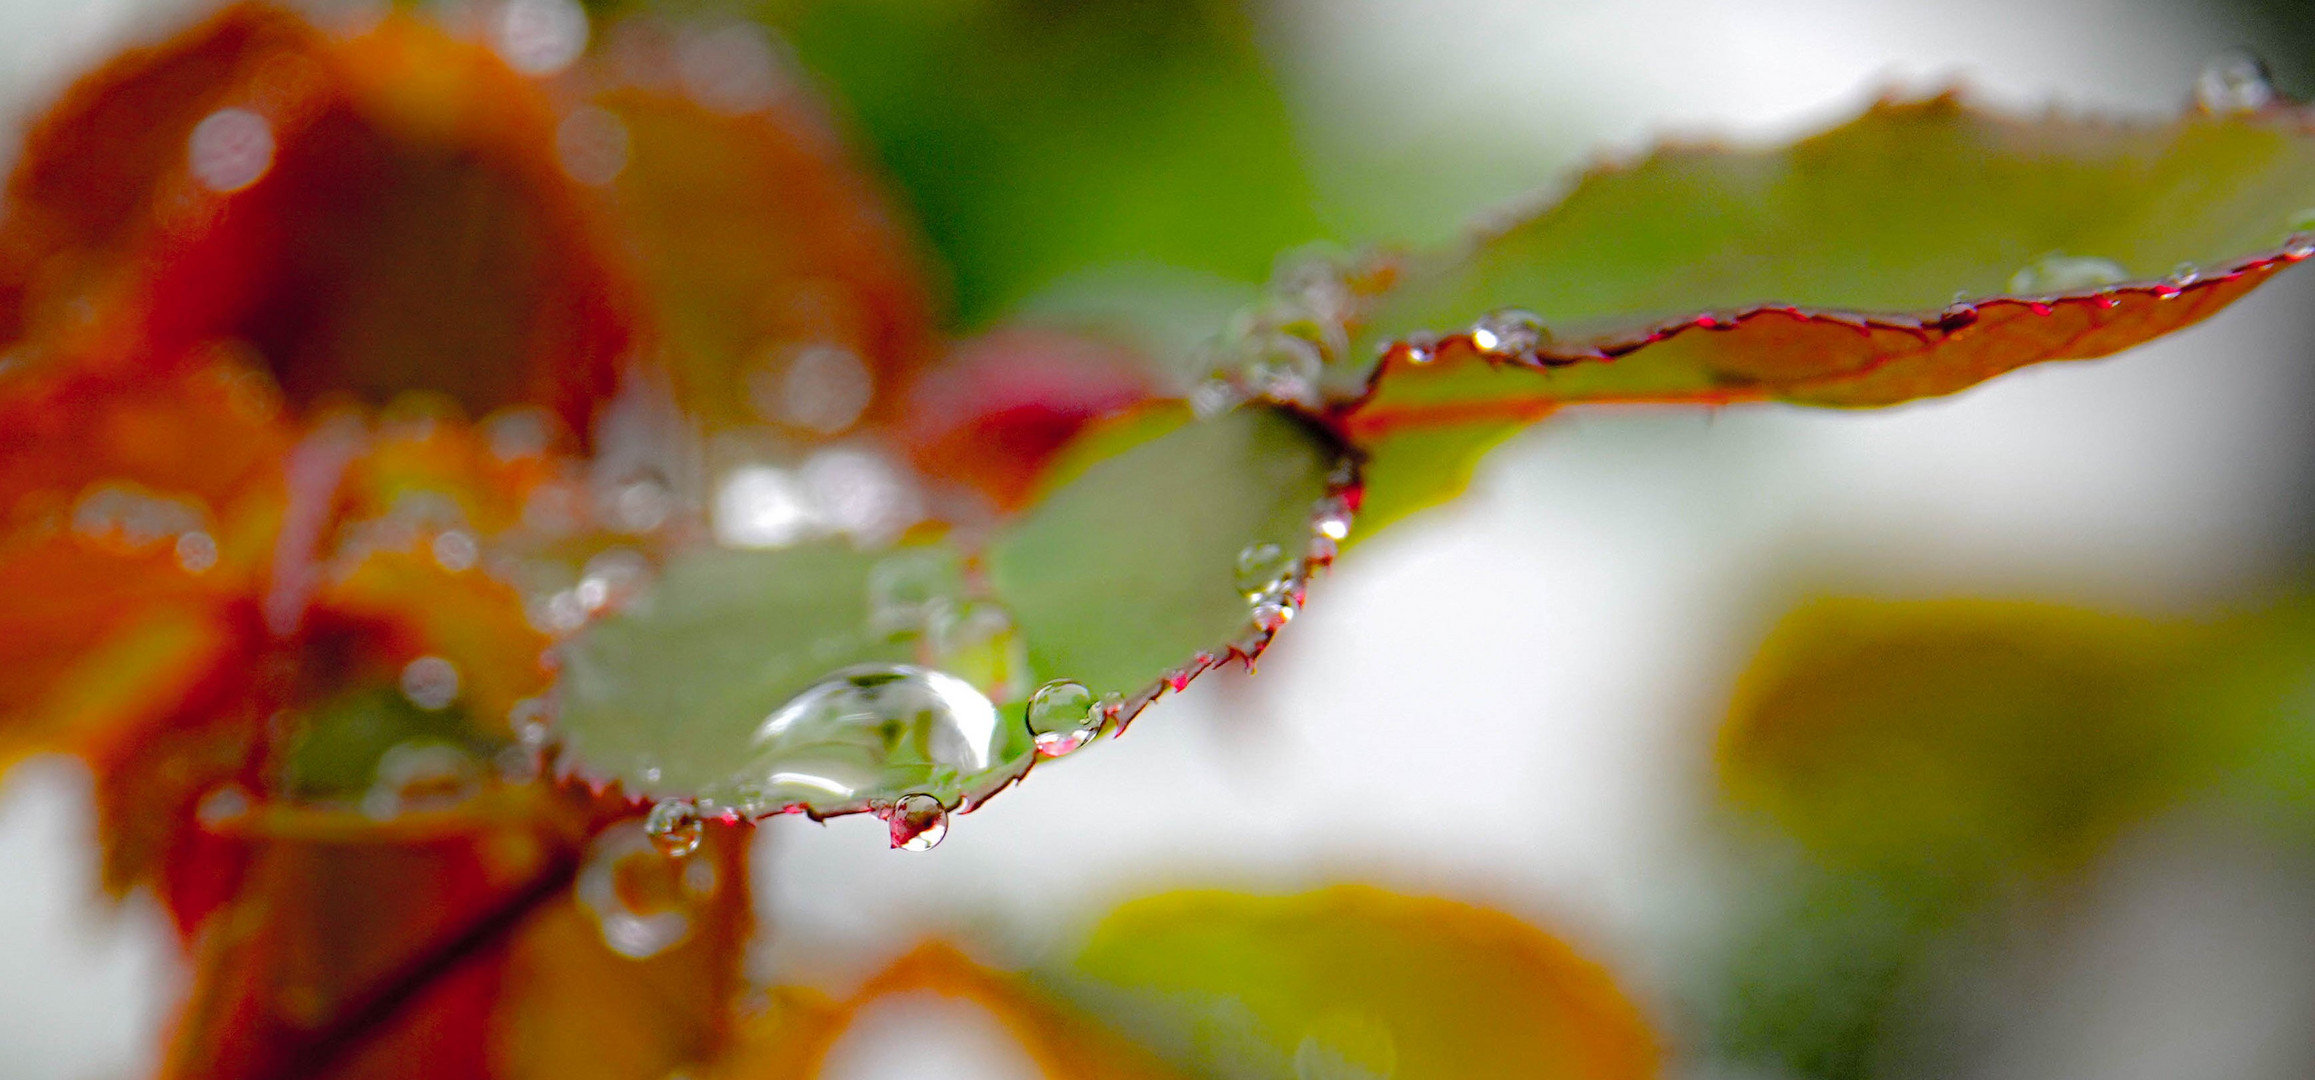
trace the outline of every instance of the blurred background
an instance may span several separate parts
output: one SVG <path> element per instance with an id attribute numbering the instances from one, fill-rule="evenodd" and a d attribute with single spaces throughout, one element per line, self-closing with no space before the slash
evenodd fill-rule
<path id="1" fill-rule="evenodd" d="M 1174 884 L 1280 889 L 1354 879 L 1499 906 L 1572 941 L 1641 1001 L 1681 1077 L 2277 1077 L 2315 1074 L 2315 772 L 2315 632 L 2300 595 L 2315 564 L 2315 380 L 2306 343 L 2315 278 L 2293 274 L 2211 323 L 2110 361 L 2031 368 L 1955 398 L 1855 414 L 1787 408 L 1582 410 L 1542 425 L 1490 458 L 1469 495 L 1367 542 L 1325 579 L 1254 678 L 1214 674 L 1104 744 L 972 813 L 929 855 L 888 851 L 881 821 L 777 819 L 759 831 L 760 980 L 842 983 L 871 972 L 930 928 L 996 941 L 1033 958 L 1118 901 Z M 1633 154 L 1666 134 L 1781 139 L 1848 115 L 1885 88 L 1948 85 L 2016 110 L 2174 111 L 2210 55 L 2244 45 L 2271 59 L 2286 91 L 2315 76 L 2315 20 L 2295 5 L 2084 0 L 1750 1 L 1268 0 L 1247 5 L 766 1 L 751 12 L 777 26 L 908 198 L 947 263 L 961 325 L 1071 307 L 1123 280 L 1168 297 L 1250 291 L 1276 251 L 1314 239 L 1447 241 L 1473 214 L 1548 186 L 1598 153 Z M 146 1069 L 183 977 L 158 910 L 97 903 L 87 776 L 75 762 L 42 758 L 0 784 L 0 1050 L 11 1076 L 124 1077 Z M 189 0 L 12 0 L 0 5 L 0 126 L 10 137 L 80 69 L 201 9 Z M 1035 1069 L 975 1007 L 899 997 L 845 1038 L 832 1076 L 1033 1077 Z"/>

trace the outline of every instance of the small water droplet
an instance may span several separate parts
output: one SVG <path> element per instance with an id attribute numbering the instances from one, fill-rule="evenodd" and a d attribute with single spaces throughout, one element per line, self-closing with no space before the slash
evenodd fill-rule
<path id="1" fill-rule="evenodd" d="M 566 173 L 581 183 L 593 186 L 610 185 L 627 166 L 631 152 L 631 136 L 625 123 L 614 113 L 596 106 L 580 106 L 565 117 L 556 130 L 556 149 L 558 160 Z"/>
<path id="2" fill-rule="evenodd" d="M 589 20 L 583 7 L 574 0 L 509 0 L 500 8 L 491 28 L 491 44 L 510 67 L 529 76 L 550 76 L 570 66 L 584 52 L 589 36 Z"/>
<path id="3" fill-rule="evenodd" d="M 948 812 L 938 799 L 929 794 L 912 793 L 897 799 L 885 816 L 889 826 L 891 847 L 898 850 L 925 851 L 937 846 L 945 836 L 948 829 Z"/>
<path id="4" fill-rule="evenodd" d="M 2287 257 L 2296 260 L 2303 260 L 2315 255 L 2315 231 L 2296 232 L 2286 241 L 2284 252 Z"/>
<path id="5" fill-rule="evenodd" d="M 1291 576 L 1295 568 L 1293 557 L 1278 544 L 1262 542 L 1248 545 L 1239 552 L 1236 562 L 1236 582 L 1239 590 L 1252 602 L 1277 588 Z"/>
<path id="6" fill-rule="evenodd" d="M 1028 702 L 1026 721 L 1038 752 L 1048 757 L 1057 757 L 1073 751 L 1097 735 L 1103 723 L 1092 692 L 1081 683 L 1071 680 L 1057 680 L 1044 684 Z"/>
<path id="7" fill-rule="evenodd" d="M 262 178 L 271 167 L 276 149 L 272 128 L 263 116 L 247 108 L 229 107 L 210 113 L 193 128 L 188 142 L 189 166 L 194 179 L 214 192 L 228 193 L 244 189 Z"/>
<path id="8" fill-rule="evenodd" d="M 2198 75 L 2195 84 L 2195 99 L 2198 106 L 2208 113 L 2223 114 L 2258 112 L 2273 103 L 2277 96 L 2266 64 L 2254 54 L 2240 49 L 2230 49 L 2212 58 Z"/>
<path id="9" fill-rule="evenodd" d="M 2202 279 L 2201 269 L 2191 261 L 2182 261 L 2174 266 L 2171 272 L 2165 279 L 2167 283 L 2182 289 L 2194 285 Z"/>
<path id="10" fill-rule="evenodd" d="M 2042 256 L 2013 275 L 2009 283 L 2009 291 L 2018 294 L 2040 295 L 2088 290 L 2118 283 L 2129 279 L 2126 269 L 2112 260 L 2090 256 L 2075 256 L 2053 252 Z"/>
<path id="11" fill-rule="evenodd" d="M 670 798 L 656 803 L 646 817 L 644 829 L 655 848 L 662 854 L 672 858 L 684 857 L 698 850 L 704 835 L 704 824 L 696 806 L 688 800 Z"/>
<path id="12" fill-rule="evenodd" d="M 451 661 L 439 656 L 423 656 L 410 661 L 403 669 L 400 676 L 400 685 L 403 695 L 414 705 L 428 711 L 437 711 L 449 706 L 459 696 L 461 680 L 458 669 Z"/>
<path id="13" fill-rule="evenodd" d="M 1254 604 L 1251 610 L 1251 620 L 1256 627 L 1266 633 L 1275 633 L 1287 624 L 1297 612 L 1290 597 L 1282 594 L 1275 594 Z"/>
<path id="14" fill-rule="evenodd" d="M 1484 316 L 1476 322 L 1470 332 L 1471 344 L 1481 354 L 1492 359 L 1515 359 L 1529 356 L 1550 338 L 1542 318 L 1531 312 L 1519 309 L 1503 309 Z"/>

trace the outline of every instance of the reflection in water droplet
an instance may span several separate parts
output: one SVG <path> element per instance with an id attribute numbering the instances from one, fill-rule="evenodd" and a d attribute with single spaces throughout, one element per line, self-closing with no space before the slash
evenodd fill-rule
<path id="1" fill-rule="evenodd" d="M 1236 563 L 1236 583 L 1240 592 L 1245 594 L 1251 603 L 1284 583 L 1296 571 L 1295 559 L 1278 544 L 1264 542 L 1249 545 L 1239 552 Z"/>
<path id="2" fill-rule="evenodd" d="M 2196 77 L 2195 99 L 2198 106 L 2208 113 L 2221 114 L 2256 112 L 2272 104 L 2277 98 L 2267 65 L 2255 55 L 2245 50 L 2233 49 L 2214 56 Z"/>
<path id="3" fill-rule="evenodd" d="M 574 0 L 509 0 L 500 9 L 491 29 L 492 45 L 509 66 L 522 73 L 534 76 L 552 75 L 570 66 L 584 52 L 589 34 L 588 17 L 583 7 Z"/>
<path id="4" fill-rule="evenodd" d="M 699 848 L 704 835 L 704 824 L 696 805 L 685 799 L 665 799 L 654 805 L 645 819 L 645 832 L 659 852 L 671 858 L 687 856 Z"/>
<path id="5" fill-rule="evenodd" d="M 2119 283 L 2128 279 L 2127 269 L 2112 260 L 2089 256 L 2074 256 L 2053 252 L 2044 255 L 2015 273 L 2008 284 L 2009 292 L 2028 295 L 2043 295 L 2088 290 Z"/>
<path id="6" fill-rule="evenodd" d="M 463 749 L 445 742 L 416 740 L 395 745 L 382 755 L 375 766 L 372 782 L 361 801 L 362 812 L 375 820 L 388 820 L 407 812 L 448 807 L 466 799 L 477 790 L 481 781 L 480 766 Z"/>
<path id="7" fill-rule="evenodd" d="M 734 782 L 750 786 L 756 798 L 774 805 L 799 804 L 823 810 L 910 792 L 945 791 L 959 798 L 974 785 L 1004 781 L 1034 756 L 1023 731 L 1001 730 L 994 704 L 969 682 L 948 673 L 905 664 L 865 664 L 843 669 L 814 684 L 772 713 L 757 727 L 751 755 Z M 725 802 L 730 792 L 720 789 L 709 793 Z"/>
<path id="8" fill-rule="evenodd" d="M 1515 359 L 1527 357 L 1548 340 L 1549 336 L 1542 319 L 1534 313 L 1519 309 L 1503 309 L 1481 317 L 1470 332 L 1471 344 L 1484 356 L 1494 359 Z"/>
<path id="9" fill-rule="evenodd" d="M 705 889 L 694 888 L 692 867 L 706 865 L 705 860 L 688 860 L 680 867 L 660 855 L 641 822 L 630 819 L 611 826 L 593 839 L 574 886 L 575 899 L 594 919 L 605 945 L 617 954 L 633 959 L 648 959 L 680 944 L 690 936 L 691 920 L 681 902 L 682 897 L 712 894 L 712 878 Z M 676 887 L 653 890 L 629 887 L 621 878 L 631 875 L 645 882 Z M 654 893 L 663 903 L 646 905 L 637 901 Z"/>
<path id="10" fill-rule="evenodd" d="M 1057 757 L 1071 752 L 1100 733 L 1102 720 L 1091 691 L 1083 684 L 1070 680 L 1057 680 L 1046 684 L 1031 697 L 1026 709 L 1026 722 L 1037 751 L 1047 757 Z"/>
<path id="11" fill-rule="evenodd" d="M 911 793 L 897 800 L 885 815 L 890 830 L 891 846 L 895 849 L 913 851 L 929 850 L 941 842 L 948 830 L 948 813 L 939 800 L 929 794 Z"/>
<path id="12" fill-rule="evenodd" d="M 423 656 L 409 662 L 401 672 L 400 685 L 403 694 L 411 703 L 424 710 L 433 711 L 445 708 L 455 701 L 460 691 L 461 678 L 457 668 L 451 661 L 439 656 Z"/>
<path id="13" fill-rule="evenodd" d="M 248 108 L 222 108 L 203 118 L 192 130 L 188 143 L 189 165 L 193 178 L 212 191 L 227 193 L 244 189 L 264 176 L 274 162 L 275 142 L 271 127 L 263 117 Z"/>
<path id="14" fill-rule="evenodd" d="M 631 136 L 625 124 L 616 114 L 597 106 L 580 106 L 567 115 L 557 127 L 555 142 L 558 160 L 566 174 L 583 184 L 601 186 L 610 185 L 627 166 L 631 152 Z"/>

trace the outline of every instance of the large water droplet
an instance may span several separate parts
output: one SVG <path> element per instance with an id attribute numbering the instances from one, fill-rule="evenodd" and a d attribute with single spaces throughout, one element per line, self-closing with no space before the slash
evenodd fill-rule
<path id="1" fill-rule="evenodd" d="M 2245 50 L 2233 49 L 2214 56 L 2198 74 L 2195 85 L 2195 100 L 2199 107 L 2210 113 L 2223 114 L 2256 112 L 2272 104 L 2277 96 L 2272 84 L 2267 65 L 2255 55 Z"/>
<path id="2" fill-rule="evenodd" d="M 1057 680 L 1042 686 L 1031 698 L 1026 709 L 1026 722 L 1038 752 L 1048 757 L 1057 757 L 1073 751 L 1097 735 L 1102 725 L 1095 698 L 1089 688 L 1074 680 Z"/>
<path id="3" fill-rule="evenodd" d="M 659 852 L 671 858 L 687 856 L 699 848 L 704 835 L 704 824 L 698 809 L 691 801 L 682 799 L 665 799 L 654 805 L 645 819 L 645 833 Z"/>
<path id="4" fill-rule="evenodd" d="M 1541 318 L 1533 313 L 1519 309 L 1503 309 L 1486 315 L 1477 321 L 1469 333 L 1473 347 L 1483 355 L 1493 359 L 1515 359 L 1527 357 L 1550 338 Z"/>
<path id="5" fill-rule="evenodd" d="M 2125 268 L 2111 260 L 2092 256 L 2074 256 L 2052 251 L 2014 273 L 2009 283 L 2009 292 L 2028 295 L 2043 295 L 2093 289 L 2126 281 L 2129 275 Z"/>
<path id="6" fill-rule="evenodd" d="M 1255 602 L 1287 581 L 1295 570 L 1295 557 L 1277 544 L 1263 542 L 1249 545 L 1239 552 L 1236 563 L 1236 583 L 1239 591 L 1245 594 L 1250 602 Z"/>
<path id="7" fill-rule="evenodd" d="M 1001 731 L 997 712 L 991 701 L 967 681 L 945 672 L 905 664 L 863 664 L 840 670 L 808 688 L 768 716 L 757 728 L 748 765 L 736 780 L 758 789 L 772 803 L 831 809 L 921 791 L 964 791 L 976 782 L 1008 773 L 1019 759 L 1027 759 L 1027 740 Z"/>
<path id="8" fill-rule="evenodd" d="M 891 846 L 895 849 L 913 851 L 928 850 L 940 844 L 948 829 L 948 812 L 940 801 L 930 794 L 912 793 L 897 799 L 885 816 L 890 830 Z"/>

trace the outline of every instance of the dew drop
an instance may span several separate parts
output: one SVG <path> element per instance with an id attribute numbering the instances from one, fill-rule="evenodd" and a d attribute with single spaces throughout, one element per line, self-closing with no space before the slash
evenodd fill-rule
<path id="1" fill-rule="evenodd" d="M 451 661 L 439 656 L 423 656 L 410 661 L 403 669 L 400 676 L 400 687 L 404 696 L 414 705 L 426 711 L 437 711 L 447 707 L 459 696 L 461 680 L 459 671 Z"/>
<path id="2" fill-rule="evenodd" d="M 985 781 L 1001 781 L 1034 757 L 1020 728 L 1002 728 L 994 704 L 969 682 L 946 672 L 905 664 L 862 664 L 840 670 L 812 685 L 767 716 L 756 729 L 749 758 L 733 781 L 759 787 L 770 802 L 799 804 L 825 810 L 933 790 L 959 793 Z"/>
<path id="3" fill-rule="evenodd" d="M 948 829 L 948 812 L 938 799 L 929 794 L 911 793 L 895 801 L 886 816 L 890 831 L 891 847 L 898 850 L 925 851 L 937 846 L 944 838 Z"/>
<path id="4" fill-rule="evenodd" d="M 1348 500 L 1338 494 L 1321 500 L 1314 512 L 1312 520 L 1312 530 L 1315 535 L 1339 543 L 1347 538 L 1353 525 L 1354 515 Z"/>
<path id="5" fill-rule="evenodd" d="M 1473 347 L 1483 355 L 1492 359 L 1512 359 L 1526 357 L 1548 340 L 1549 335 L 1541 318 L 1531 312 L 1519 309 L 1504 309 L 1484 315 L 1469 332 Z"/>
<path id="6" fill-rule="evenodd" d="M 491 29 L 491 44 L 511 68 L 531 76 L 552 75 L 570 66 L 584 52 L 590 32 L 586 10 L 575 0 L 509 0 L 500 9 Z"/>
<path id="7" fill-rule="evenodd" d="M 1275 633 L 1286 625 L 1297 613 L 1290 597 L 1281 592 L 1264 598 L 1253 605 L 1251 611 L 1252 623 L 1264 633 Z"/>
<path id="8" fill-rule="evenodd" d="M 698 849 L 704 835 L 704 824 L 697 808 L 692 802 L 682 799 L 666 799 L 655 804 L 647 815 L 644 826 L 646 835 L 660 853 L 671 858 L 685 857 Z"/>
<path id="9" fill-rule="evenodd" d="M 1437 336 L 1426 332 L 1419 332 L 1410 335 L 1398 343 L 1406 363 L 1414 365 L 1423 365 L 1432 362 L 1437 356 Z"/>
<path id="10" fill-rule="evenodd" d="M 271 125 L 261 116 L 248 108 L 230 107 L 211 112 L 192 128 L 188 145 L 190 170 L 195 179 L 214 192 L 230 193 L 250 186 L 265 175 L 272 165 L 276 147 Z"/>
<path id="11" fill-rule="evenodd" d="M 2009 291 L 2018 294 L 2038 295 L 2080 291 L 2119 283 L 2129 278 L 2125 268 L 2111 260 L 2090 256 L 2074 256 L 2053 252 L 2044 255 L 2015 273 L 2009 281 Z"/>
<path id="12" fill-rule="evenodd" d="M 1236 562 L 1236 583 L 1239 590 L 1252 602 L 1271 592 L 1285 582 L 1294 570 L 1294 558 L 1278 544 L 1261 542 L 1248 545 L 1239 552 Z"/>
<path id="13" fill-rule="evenodd" d="M 2230 49 L 2212 58 L 2198 75 L 2195 84 L 2195 101 L 2202 110 L 2215 114 L 2251 113 L 2264 109 L 2276 100 L 2277 95 L 2271 81 L 2268 66 L 2254 54 L 2240 49 Z"/>
<path id="14" fill-rule="evenodd" d="M 1057 757 L 1073 751 L 1098 734 L 1102 724 L 1094 696 L 1086 686 L 1073 680 L 1056 680 L 1046 684 L 1033 695 L 1027 706 L 1026 721 L 1037 751 L 1046 757 Z"/>

